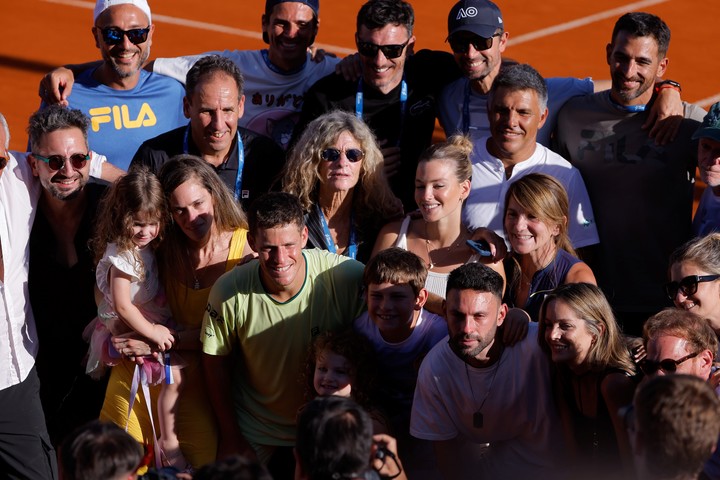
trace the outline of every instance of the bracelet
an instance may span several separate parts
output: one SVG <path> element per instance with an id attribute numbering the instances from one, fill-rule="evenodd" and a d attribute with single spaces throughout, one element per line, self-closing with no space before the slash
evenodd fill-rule
<path id="1" fill-rule="evenodd" d="M 655 85 L 654 90 L 656 94 L 660 92 L 660 90 L 668 88 L 676 90 L 680 93 L 682 91 L 680 83 L 672 80 L 665 80 L 660 82 Z"/>

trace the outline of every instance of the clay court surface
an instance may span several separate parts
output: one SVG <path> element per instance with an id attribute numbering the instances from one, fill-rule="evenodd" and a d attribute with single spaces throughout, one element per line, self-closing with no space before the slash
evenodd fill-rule
<path id="1" fill-rule="evenodd" d="M 497 2 L 504 13 L 504 22 L 510 35 L 510 45 L 504 55 L 533 65 L 545 76 L 591 76 L 598 79 L 608 78 L 608 69 L 604 59 L 604 51 L 616 19 L 627 11 L 647 11 L 660 16 L 668 23 L 672 31 L 668 77 L 682 83 L 684 100 L 699 103 L 705 108 L 720 99 L 720 68 L 717 61 L 717 21 L 720 17 L 720 2 L 713 0 L 649 0 L 634 2 L 614 0 L 502 0 Z M 98 59 L 99 55 L 91 35 L 93 1 L 63 0 L 3 0 L 1 8 L 2 28 L 0 35 L 0 110 L 6 115 L 12 132 L 11 150 L 23 150 L 26 145 L 25 128 L 28 116 L 38 107 L 37 86 L 42 74 L 55 66 Z M 264 5 L 264 0 L 150 0 L 156 29 L 150 58 L 197 53 L 211 50 L 264 48 L 260 33 L 260 20 Z M 363 0 L 321 0 L 319 45 L 341 55 L 354 50 L 355 16 Z M 445 42 L 447 14 L 455 0 L 415 0 L 417 48 L 450 50 Z"/>

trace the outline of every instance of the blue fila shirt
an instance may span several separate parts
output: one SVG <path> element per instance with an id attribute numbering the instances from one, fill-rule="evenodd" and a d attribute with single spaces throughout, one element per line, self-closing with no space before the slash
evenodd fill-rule
<path id="1" fill-rule="evenodd" d="M 69 106 L 80 110 L 90 118 L 91 123 L 87 133 L 90 149 L 107 157 L 110 162 L 126 171 L 133 156 L 143 142 L 158 135 L 186 124 L 187 120 L 183 115 L 182 101 L 185 93 L 182 84 L 171 78 L 141 70 L 139 82 L 132 90 L 118 90 L 99 83 L 93 77 L 94 69 L 88 69 L 76 78 L 69 100 Z"/>

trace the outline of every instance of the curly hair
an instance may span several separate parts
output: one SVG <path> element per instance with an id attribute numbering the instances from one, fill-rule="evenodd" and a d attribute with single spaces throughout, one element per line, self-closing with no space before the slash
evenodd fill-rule
<path id="1" fill-rule="evenodd" d="M 635 366 L 623 341 L 620 329 L 610 306 L 602 291 L 597 286 L 586 283 L 575 283 L 559 286 L 546 296 L 540 310 L 538 326 L 538 342 L 541 348 L 549 356 L 550 350 L 545 339 L 546 326 L 545 321 L 549 304 L 554 301 L 560 301 L 575 312 L 578 318 L 582 319 L 591 335 L 596 339 L 588 352 L 586 361 L 592 371 L 600 371 L 610 368 L 616 368 L 624 371 L 631 375 L 635 373 Z"/>
<path id="2" fill-rule="evenodd" d="M 361 335 L 351 330 L 340 332 L 326 332 L 318 336 L 314 341 L 309 350 L 304 373 L 307 399 L 311 400 L 317 396 L 314 386 L 314 377 L 316 365 L 319 357 L 325 352 L 330 352 L 345 358 L 350 365 L 350 376 L 352 380 L 352 398 L 365 408 L 370 407 L 375 385 L 376 367 L 374 351 L 368 340 Z"/>
<path id="3" fill-rule="evenodd" d="M 319 166 L 322 161 L 321 152 L 334 144 L 342 132 L 348 132 L 357 140 L 364 155 L 361 165 L 360 177 L 353 193 L 353 210 L 355 217 L 355 222 L 359 228 L 369 225 L 380 227 L 402 213 L 397 200 L 391 190 L 384 174 L 384 158 L 369 127 L 361 120 L 350 113 L 341 111 L 333 111 L 314 119 L 306 128 L 289 154 L 282 176 L 283 180 L 283 190 L 299 197 L 303 210 L 308 211 L 318 200 L 320 183 Z"/>
<path id="4" fill-rule="evenodd" d="M 144 166 L 131 169 L 128 174 L 118 179 L 99 203 L 95 233 L 90 242 L 96 264 L 101 259 L 109 243 L 116 243 L 119 252 L 130 251 L 137 262 L 143 266 L 142 260 L 133 242 L 133 225 L 137 219 L 151 220 L 159 222 L 158 236 L 148 245 L 154 250 L 162 240 L 164 227 L 170 221 L 165 197 L 160 182 L 154 173 Z"/>

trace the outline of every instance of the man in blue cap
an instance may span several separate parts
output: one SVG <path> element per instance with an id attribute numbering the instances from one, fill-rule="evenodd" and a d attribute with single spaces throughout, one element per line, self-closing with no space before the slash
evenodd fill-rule
<path id="1" fill-rule="evenodd" d="M 699 141 L 698 146 L 698 166 L 701 179 L 706 183 L 707 187 L 704 192 L 701 199 L 693 221 L 693 232 L 695 236 L 703 236 L 714 231 L 720 231 L 720 102 L 712 105 L 701 126 L 695 133 L 692 138 Z"/>

